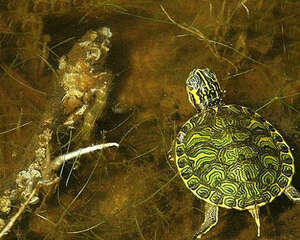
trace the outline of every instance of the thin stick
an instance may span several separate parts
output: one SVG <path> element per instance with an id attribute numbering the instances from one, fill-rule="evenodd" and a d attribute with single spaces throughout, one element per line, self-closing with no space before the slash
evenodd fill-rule
<path id="1" fill-rule="evenodd" d="M 245 74 L 251 71 L 255 70 L 255 68 L 251 68 L 251 69 L 246 70 L 242 72 L 237 73 L 221 79 L 222 80 L 227 80 L 233 78 L 234 78 L 243 74 Z"/>
<path id="2" fill-rule="evenodd" d="M 97 161 L 94 167 L 91 172 L 86 181 L 80 190 L 73 199 L 70 203 L 64 210 L 62 214 L 60 216 L 56 224 L 56 226 L 60 226 L 59 225 L 63 219 L 64 217 L 71 207 L 79 197 L 82 193 L 90 181 L 97 167 L 98 167 L 99 161 Z"/>
<path id="3" fill-rule="evenodd" d="M 135 220 L 138 232 L 140 236 L 140 237 L 142 240 L 146 240 L 141 230 L 140 226 L 138 222 L 137 216 L 135 216 Z"/>
<path id="4" fill-rule="evenodd" d="M 105 223 L 105 221 L 102 221 L 88 228 L 82 230 L 72 231 L 67 232 L 65 233 L 71 234 L 75 234 L 82 233 L 90 231 L 95 228 Z"/>
<path id="5" fill-rule="evenodd" d="M 274 97 L 262 106 L 257 109 L 256 108 L 256 112 L 260 111 L 260 110 L 274 102 L 274 101 L 279 100 L 280 100 L 292 97 L 299 95 L 300 95 L 300 92 L 297 93 L 285 96 L 279 97 L 275 96 L 277 97 Z"/>
<path id="6" fill-rule="evenodd" d="M 34 88 L 29 85 L 29 84 L 26 83 L 25 84 L 23 78 L 21 81 L 21 78 L 16 74 L 7 66 L 3 64 L 0 64 L 0 66 L 5 73 L 12 79 L 14 80 L 21 85 L 41 95 L 47 95 L 46 93 L 40 90 Z"/>
<path id="7" fill-rule="evenodd" d="M 208 39 L 203 33 L 196 28 L 191 26 L 189 27 L 182 24 L 178 23 L 173 19 L 170 16 L 161 4 L 160 6 L 163 12 L 167 17 L 170 21 L 172 23 L 182 29 L 186 31 L 191 33 L 196 36 L 196 38 L 200 40 L 204 40 L 210 43 L 211 43 L 225 47 L 233 51 L 241 56 L 246 58 L 251 61 L 258 64 L 265 66 L 266 65 L 262 63 L 240 52 L 236 49 L 235 48 L 223 43 L 215 41 L 215 40 Z M 210 47 L 211 49 L 211 46 Z"/>
<path id="8" fill-rule="evenodd" d="M 0 132 L 0 135 L 2 135 L 13 131 L 23 127 L 33 122 L 31 121 L 26 123 L 25 123 L 21 125 L 18 124 L 18 126 L 14 128 L 7 130 L 3 132 Z"/>
<path id="9" fill-rule="evenodd" d="M 137 204 L 134 205 L 134 207 L 140 206 L 141 205 L 148 201 L 152 198 L 157 194 L 168 185 L 180 174 L 178 173 L 176 174 L 167 182 L 158 189 L 148 197 L 142 201 L 137 203 Z"/>
<path id="10" fill-rule="evenodd" d="M 71 159 L 97 150 L 102 150 L 102 149 L 115 146 L 115 147 L 119 147 L 119 144 L 115 143 L 107 143 L 103 144 L 100 144 L 84 148 L 62 155 L 58 157 L 53 160 L 53 170 L 58 168 L 65 162 Z"/>
<path id="11" fill-rule="evenodd" d="M 16 214 L 12 217 L 11 217 L 9 221 L 6 225 L 2 230 L 0 233 L 0 239 L 9 232 L 18 218 L 24 211 L 26 207 L 37 192 L 38 188 L 39 188 L 39 184 L 37 184 L 37 185 L 33 190 L 28 198 L 21 206 Z"/>

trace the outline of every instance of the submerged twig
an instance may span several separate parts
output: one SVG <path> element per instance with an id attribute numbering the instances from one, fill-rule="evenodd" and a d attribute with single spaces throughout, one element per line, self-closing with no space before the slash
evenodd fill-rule
<path id="1" fill-rule="evenodd" d="M 24 87 L 25 87 L 36 93 L 40 94 L 41 95 L 46 95 L 46 93 L 40 90 L 34 88 L 29 85 L 28 83 L 24 83 L 24 80 L 20 78 L 17 74 L 12 71 L 12 69 L 4 64 L 0 64 L 0 66 L 5 73 L 12 79 L 16 81 L 18 83 Z"/>
<path id="2" fill-rule="evenodd" d="M 96 228 L 104 223 L 104 221 L 102 221 L 92 226 L 85 229 L 74 231 L 68 231 L 65 233 L 72 234 L 77 234 L 86 232 L 90 231 L 95 228 Z"/>
<path id="3" fill-rule="evenodd" d="M 23 124 L 19 125 L 18 126 L 8 130 L 1 132 L 0 131 L 0 135 L 6 134 L 10 132 L 14 131 L 27 125 L 33 122 L 31 121 L 27 122 Z"/>
<path id="4" fill-rule="evenodd" d="M 25 209 L 29 204 L 31 200 L 36 194 L 38 190 L 39 186 L 37 185 L 33 190 L 26 201 L 23 203 L 21 205 L 18 211 L 15 215 L 11 217 L 9 221 L 6 225 L 2 230 L 0 233 L 0 238 L 1 238 L 8 233 L 13 226 L 15 222 L 20 216 L 24 211 Z"/>
<path id="5" fill-rule="evenodd" d="M 53 169 L 56 169 L 62 166 L 63 163 L 69 160 L 94 151 L 101 150 L 105 148 L 112 147 L 119 147 L 119 144 L 115 143 L 106 143 L 104 144 L 100 144 L 91 146 L 84 148 L 79 149 L 75 151 L 62 155 L 54 159 L 52 165 Z"/>
<path id="6" fill-rule="evenodd" d="M 163 189 L 171 183 L 179 174 L 178 172 L 177 174 L 176 174 L 171 178 L 163 185 L 153 193 L 145 199 L 141 201 L 134 205 L 134 207 L 135 207 L 139 206 L 143 204 L 151 199 L 156 195 Z"/>
<path id="7" fill-rule="evenodd" d="M 222 80 L 226 80 L 234 78 L 241 75 L 245 74 L 254 70 L 256 69 L 254 68 L 252 68 L 241 72 L 239 72 L 235 74 L 233 74 L 227 77 L 220 79 Z"/>
<path id="8" fill-rule="evenodd" d="M 58 81 L 60 88 L 55 90 L 56 96 L 50 104 L 43 117 L 37 133 L 33 138 L 26 157 L 30 158 L 31 164 L 26 168 L 18 173 L 15 181 L 15 185 L 11 189 L 7 189 L 0 198 L 0 210 L 7 220 L 0 234 L 0 238 L 9 232 L 17 220 L 24 212 L 27 206 L 39 203 L 39 189 L 46 186 L 52 185 L 58 182 L 57 171 L 66 162 L 71 159 L 95 151 L 110 147 L 118 147 L 118 143 L 108 143 L 93 145 L 55 157 L 51 156 L 51 150 L 56 147 L 57 143 L 53 136 L 53 132 L 58 132 L 58 129 L 63 128 L 65 132 L 77 131 L 77 134 L 83 131 L 85 143 L 89 139 L 94 127 L 95 120 L 101 115 L 106 104 L 113 76 L 104 66 L 110 47 L 110 38 L 112 35 L 109 28 L 104 27 L 94 31 L 88 31 L 73 47 L 69 54 L 61 58 L 58 73 L 53 69 L 55 76 L 54 80 Z M 14 213 L 11 211 L 13 205 L 19 207 L 18 211 Z M 47 60 L 40 56 L 46 64 L 49 64 Z M 9 75 L 9 70 L 2 66 L 6 71 Z M 0 218 L 1 224 L 6 221 Z M 18 127 L 25 126 L 24 124 Z"/>
<path id="9" fill-rule="evenodd" d="M 296 93 L 290 95 L 279 97 L 278 96 L 274 97 L 270 100 L 267 102 L 262 106 L 257 109 L 256 108 L 256 112 L 260 111 L 261 110 L 275 101 L 280 100 L 278 101 L 282 101 L 284 99 L 300 95 L 300 92 Z M 290 108 L 294 110 L 294 111 L 299 113 L 300 112 L 296 109 L 290 106 L 289 106 Z"/>

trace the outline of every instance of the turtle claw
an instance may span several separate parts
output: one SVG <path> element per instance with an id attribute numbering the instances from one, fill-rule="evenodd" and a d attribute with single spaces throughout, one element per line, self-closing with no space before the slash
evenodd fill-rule
<path id="1" fill-rule="evenodd" d="M 171 151 L 171 150 L 167 153 L 167 157 L 168 161 L 174 162 L 174 160 L 175 160 Z"/>
<path id="2" fill-rule="evenodd" d="M 175 144 L 174 140 L 171 145 L 171 147 L 167 153 L 167 157 L 168 161 L 174 162 L 175 161 L 174 156 L 174 150 L 173 149 L 175 145 Z"/>
<path id="3" fill-rule="evenodd" d="M 195 235 L 194 233 L 193 240 L 199 239 L 203 236 L 202 235 L 201 233 L 196 233 Z"/>

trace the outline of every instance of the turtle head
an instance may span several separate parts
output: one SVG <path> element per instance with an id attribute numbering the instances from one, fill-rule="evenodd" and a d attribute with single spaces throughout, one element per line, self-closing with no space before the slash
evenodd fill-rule
<path id="1" fill-rule="evenodd" d="M 195 69 L 191 72 L 190 72 L 189 76 L 186 81 L 186 88 L 189 100 L 191 104 L 195 107 L 198 112 L 209 107 L 217 106 L 222 103 L 223 93 L 224 92 L 220 90 L 220 86 L 216 77 L 216 74 L 209 69 L 208 68 L 204 69 Z"/>

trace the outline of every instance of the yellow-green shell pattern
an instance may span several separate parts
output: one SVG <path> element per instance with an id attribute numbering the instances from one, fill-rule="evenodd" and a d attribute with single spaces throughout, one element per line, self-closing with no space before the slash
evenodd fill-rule
<path id="1" fill-rule="evenodd" d="M 178 168 L 180 175 L 187 187 L 199 198 L 209 203 L 227 208 L 231 208 L 242 210 L 264 205 L 270 202 L 276 197 L 280 195 L 291 182 L 294 171 L 294 160 L 289 147 L 286 143 L 281 135 L 271 124 L 258 114 L 245 107 L 237 105 L 221 105 L 216 107 L 208 108 L 190 118 L 182 127 L 177 136 L 174 146 L 176 164 Z"/>

